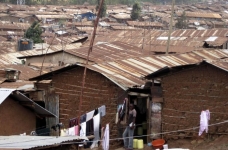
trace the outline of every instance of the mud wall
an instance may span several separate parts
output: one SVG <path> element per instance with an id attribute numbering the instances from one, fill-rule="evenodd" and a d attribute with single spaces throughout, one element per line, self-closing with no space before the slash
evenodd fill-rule
<path id="1" fill-rule="evenodd" d="M 36 127 L 36 117 L 34 113 L 28 109 L 24 107 L 17 102 L 10 98 L 7 98 L 0 106 L 0 134 L 1 136 L 18 135 L 24 133 L 29 134 L 32 132 L 30 131 L 35 131 Z"/>
<path id="2" fill-rule="evenodd" d="M 197 67 L 169 75 L 162 78 L 162 84 L 164 100 L 162 114 L 162 132 L 186 129 L 199 126 L 200 120 L 200 114 L 202 110 L 209 109 L 211 113 L 211 119 L 209 123 L 210 124 L 221 122 L 228 119 L 228 104 L 227 106 L 228 98 L 228 73 L 211 65 L 205 64 Z M 166 134 L 163 136 L 167 139 L 173 138 L 174 139 L 180 138 L 187 137 L 197 136 L 199 129 L 194 129 L 182 132 L 178 132 L 170 134 Z M 220 124 L 222 125 L 213 126 L 209 127 L 209 134 L 215 134 L 228 132 L 227 124 Z"/>

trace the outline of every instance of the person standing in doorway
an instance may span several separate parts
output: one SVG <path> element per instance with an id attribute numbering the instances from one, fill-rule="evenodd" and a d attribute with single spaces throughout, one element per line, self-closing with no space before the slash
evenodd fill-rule
<path id="1" fill-rule="evenodd" d="M 135 126 L 136 114 L 137 116 L 136 110 L 134 108 L 134 104 L 131 103 L 129 106 L 129 111 L 128 115 L 127 126 L 123 134 L 124 146 L 126 150 L 133 150 L 133 138 Z"/>

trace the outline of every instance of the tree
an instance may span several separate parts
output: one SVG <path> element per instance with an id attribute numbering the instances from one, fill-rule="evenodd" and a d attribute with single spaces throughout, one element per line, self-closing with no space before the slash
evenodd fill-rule
<path id="1" fill-rule="evenodd" d="M 141 8 L 139 4 L 140 3 L 135 3 L 133 6 L 131 14 L 131 19 L 133 20 L 137 20 L 139 17 L 141 12 Z"/>
<path id="2" fill-rule="evenodd" d="M 103 4 L 101 8 L 100 16 L 98 16 L 102 18 L 106 16 L 106 12 L 107 8 L 106 3 L 105 1 L 107 0 L 104 0 Z M 97 0 L 96 12 L 97 11 L 98 11 L 100 5 L 100 1 L 102 0 Z"/>
<path id="3" fill-rule="evenodd" d="M 179 18 L 177 18 L 177 23 L 175 25 L 176 28 L 182 29 L 187 28 L 187 24 L 188 26 L 187 21 L 185 10 Z"/>
<path id="4" fill-rule="evenodd" d="M 43 43 L 43 41 L 41 37 L 42 31 L 41 27 L 40 26 L 39 22 L 35 21 L 27 30 L 25 33 L 25 38 L 32 39 L 34 43 Z"/>

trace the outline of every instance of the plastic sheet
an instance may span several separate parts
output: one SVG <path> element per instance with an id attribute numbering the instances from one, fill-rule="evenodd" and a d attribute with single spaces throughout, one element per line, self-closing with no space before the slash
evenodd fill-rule
<path id="1" fill-rule="evenodd" d="M 161 138 L 161 135 L 156 133 L 161 133 L 161 104 L 159 103 L 153 103 L 152 105 L 151 124 L 151 139 L 157 139 Z"/>
<path id="2" fill-rule="evenodd" d="M 151 106 L 152 110 L 152 113 L 157 113 L 161 112 L 161 103 L 152 103 L 152 108 Z"/>

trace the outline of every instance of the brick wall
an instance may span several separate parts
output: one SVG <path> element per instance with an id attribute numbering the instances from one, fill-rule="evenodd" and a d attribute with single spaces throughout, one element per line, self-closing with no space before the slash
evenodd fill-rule
<path id="1" fill-rule="evenodd" d="M 224 105 L 228 102 L 228 73 L 217 68 L 207 64 L 204 64 L 191 69 L 172 74 L 162 78 L 162 83 L 164 99 L 163 112 L 162 111 L 163 132 L 167 131 L 171 131 L 190 128 L 194 127 L 199 126 L 200 118 L 200 114 L 202 110 L 208 109 L 212 112 L 211 117 L 210 124 L 221 122 L 228 119 L 228 105 Z M 198 134 L 199 128 L 194 130 L 190 130 L 185 132 L 173 133 L 169 135 L 164 135 L 165 139 L 176 138 L 182 136 L 186 137 L 190 137 Z M 228 132 L 227 124 L 221 124 L 223 125 L 209 127 L 209 133 L 217 133 Z"/>
<path id="2" fill-rule="evenodd" d="M 10 98 L 7 98 L 0 106 L 0 134 L 1 136 L 18 135 L 23 133 L 26 132 L 26 134 L 29 134 L 36 129 L 36 117 L 34 113 L 28 109 L 24 107 L 17 102 Z"/>
<path id="3" fill-rule="evenodd" d="M 102 75 L 96 72 L 87 69 L 87 74 L 86 76 L 84 93 L 82 107 L 81 105 L 82 114 L 86 113 L 99 107 L 102 105 L 106 105 L 106 116 L 102 118 L 102 126 L 110 122 L 110 128 L 114 127 L 115 114 L 117 110 L 117 102 L 119 97 L 125 92 L 108 79 Z M 68 127 L 69 119 L 73 118 L 78 116 L 79 110 L 79 106 L 81 87 L 82 77 L 84 69 L 85 68 L 79 67 L 53 76 L 53 85 L 55 89 L 56 94 L 58 94 L 60 103 L 59 105 L 60 109 L 60 122 L 63 122 L 66 127 Z M 111 137 L 116 137 L 117 134 L 116 131 L 111 131 Z"/>

